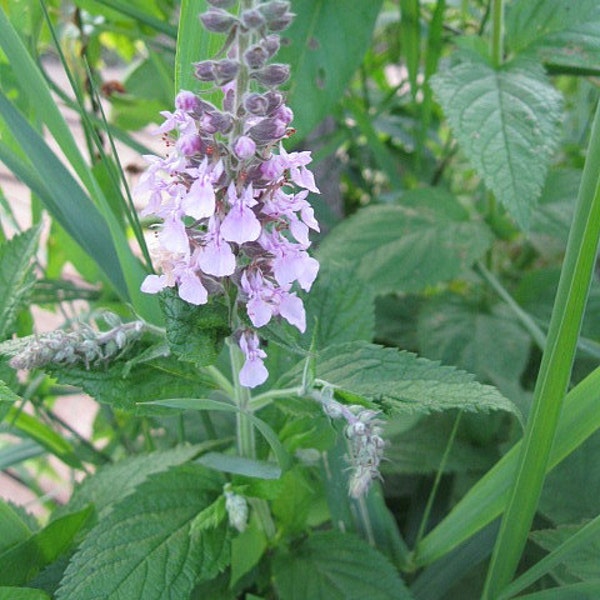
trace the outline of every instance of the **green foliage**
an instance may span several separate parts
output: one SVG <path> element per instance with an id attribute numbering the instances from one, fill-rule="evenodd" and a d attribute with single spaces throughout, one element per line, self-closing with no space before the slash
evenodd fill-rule
<path id="1" fill-rule="evenodd" d="M 201 466 L 185 465 L 152 476 L 116 505 L 111 513 L 92 530 L 75 554 L 68 568 L 57 596 L 58 600 L 95 598 L 100 588 L 105 598 L 142 597 L 149 599 L 179 599 L 189 595 L 197 578 L 215 558 L 205 551 L 214 544 L 190 538 L 190 526 L 195 516 L 208 505 L 220 488 L 220 480 Z M 213 568 L 207 570 L 212 574 Z"/>
<path id="2" fill-rule="evenodd" d="M 377 600 L 408 600 L 412 597 L 391 565 L 383 556 L 359 538 L 337 532 L 322 532 L 314 534 L 285 553 L 281 552 L 276 558 L 274 566 L 274 578 L 279 597 L 283 600 L 304 600 L 308 598 L 316 600 L 356 600 L 367 597 Z"/>
<path id="3" fill-rule="evenodd" d="M 171 290 L 166 290 L 161 297 L 161 304 L 165 315 L 167 331 L 167 337 L 171 350 L 182 360 L 194 363 L 199 366 L 205 366 L 214 363 L 223 346 L 225 337 L 230 333 L 229 314 L 227 306 L 220 300 L 211 300 L 207 305 L 195 306 L 185 302 L 178 297 L 177 293 Z"/>
<path id="4" fill-rule="evenodd" d="M 0 587 L 0 600 L 51 600 L 50 596 L 43 591 L 38 589 L 28 588 L 21 588 L 17 589 L 13 587 Z"/>
<path id="5" fill-rule="evenodd" d="M 369 207 L 343 222 L 326 238 L 319 250 L 319 259 L 328 262 L 339 262 L 347 260 L 355 267 L 357 279 L 370 285 L 377 293 L 422 291 L 429 286 L 452 279 L 474 263 L 488 249 L 491 242 L 490 232 L 484 224 L 469 221 L 467 213 L 451 195 L 438 190 L 411 192 L 402 197 L 398 205 Z"/>
<path id="6" fill-rule="evenodd" d="M 295 114 L 294 124 L 302 137 L 306 136 L 327 115 L 342 96 L 351 77 L 358 67 L 369 45 L 375 22 L 383 0 L 357 4 L 351 0 L 294 0 L 293 10 L 298 15 L 292 26 L 283 34 L 284 44 L 277 60 L 290 64 L 294 76 L 289 87 L 289 102 Z"/>
<path id="7" fill-rule="evenodd" d="M 472 53 L 459 55 L 454 65 L 432 78 L 432 85 L 439 98 L 457 139 L 462 149 L 488 187 L 503 204 L 522 228 L 528 229 L 535 204 L 541 193 L 550 159 L 558 143 L 561 102 L 560 95 L 548 82 L 541 68 L 534 63 L 514 61 L 496 70 L 482 57 Z"/>

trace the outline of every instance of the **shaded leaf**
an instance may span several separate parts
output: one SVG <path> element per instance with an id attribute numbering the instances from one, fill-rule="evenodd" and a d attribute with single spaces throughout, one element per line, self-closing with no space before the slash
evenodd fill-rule
<path id="1" fill-rule="evenodd" d="M 462 53 L 459 60 L 452 66 L 439 72 L 431 81 L 460 146 L 486 184 L 522 228 L 528 229 L 536 201 L 541 193 L 550 159 L 559 140 L 561 97 L 548 82 L 541 67 L 532 62 L 510 62 L 495 70 L 484 58 L 473 54 Z"/>
<path id="2" fill-rule="evenodd" d="M 288 553 L 280 553 L 276 556 L 273 567 L 275 584 L 281 600 L 361 600 L 365 598 L 372 600 L 409 600 L 412 596 L 404 585 L 396 570 L 382 554 L 354 535 L 331 531 L 315 533 Z"/>
<path id="3" fill-rule="evenodd" d="M 100 589 L 103 599 L 140 598 L 147 600 L 178 600 L 189 596 L 197 578 L 205 565 L 215 558 L 204 551 L 202 537 L 194 542 L 190 536 L 191 523 L 197 514 L 211 503 L 222 487 L 222 481 L 205 468 L 195 465 L 183 465 L 155 475 L 137 487 L 134 493 L 116 505 L 113 511 L 90 532 L 71 561 L 57 595 L 58 600 L 96 600 Z M 223 532 L 219 531 L 220 538 L 225 538 Z"/>
<path id="4" fill-rule="evenodd" d="M 28 588 L 0 587 L 0 600 L 51 600 L 50 596 L 43 591 L 38 589 Z"/>
<path id="5" fill-rule="evenodd" d="M 352 0 L 294 0 L 293 11 L 297 15 L 292 26 L 282 34 L 282 47 L 277 57 L 278 61 L 290 64 L 292 76 L 288 95 L 290 104 L 295 114 L 294 124 L 302 137 L 307 135 L 332 109 L 335 104 L 342 96 L 351 77 L 360 64 L 368 48 L 375 23 L 383 0 L 364 3 L 357 3 Z"/>
<path id="6" fill-rule="evenodd" d="M 467 214 L 453 197 L 439 190 L 423 190 L 407 194 L 402 199 L 402 205 L 373 206 L 362 210 L 339 225 L 326 237 L 318 252 L 319 259 L 333 264 L 348 261 L 354 266 L 356 274 L 355 285 L 360 286 L 362 281 L 369 284 L 376 293 L 421 291 L 428 286 L 455 278 L 484 254 L 491 244 L 492 236 L 485 224 L 470 221 Z"/>

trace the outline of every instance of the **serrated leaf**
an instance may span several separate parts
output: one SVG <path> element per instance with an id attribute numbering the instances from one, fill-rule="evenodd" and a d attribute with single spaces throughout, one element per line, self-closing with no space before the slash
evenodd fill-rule
<path id="1" fill-rule="evenodd" d="M 11 406 L 20 399 L 4 382 L 0 380 L 0 423 L 8 413 Z"/>
<path id="2" fill-rule="evenodd" d="M 227 306 L 220 300 L 211 300 L 207 305 L 195 306 L 180 299 L 175 291 L 167 290 L 161 294 L 161 304 L 166 320 L 167 339 L 172 351 L 179 356 L 182 360 L 192 362 L 200 366 L 210 365 L 215 362 L 222 348 L 225 337 L 230 334 L 229 313 Z"/>
<path id="3" fill-rule="evenodd" d="M 561 115 L 561 96 L 548 82 L 540 66 L 532 62 L 514 61 L 496 69 L 479 56 L 464 53 L 456 64 L 438 73 L 430 82 L 438 97 L 461 148 L 486 184 L 522 228 L 528 229 L 532 213 L 545 181 L 549 161 L 559 140 L 559 126 Z"/>
<path id="4" fill-rule="evenodd" d="M 55 560 L 73 545 L 74 538 L 89 519 L 93 512 L 93 507 L 88 507 L 80 511 L 67 515 L 53 521 L 43 529 L 36 533 L 26 540 L 0 554 L 0 563 L 2 567 L 0 574 L 0 585 L 17 586 L 29 582 L 41 569 Z"/>
<path id="5" fill-rule="evenodd" d="M 506 18 L 506 32 L 509 44 L 513 50 L 517 51 L 522 49 L 539 39 L 574 27 L 582 23 L 589 22 L 598 7 L 597 0 L 579 0 L 576 4 L 569 0 L 518 0 L 509 5 Z"/>
<path id="6" fill-rule="evenodd" d="M 261 328 L 261 336 L 280 345 L 293 349 L 299 354 L 303 354 L 313 346 L 318 349 L 337 343 L 358 340 L 370 341 L 373 337 L 374 321 L 374 303 L 373 296 L 367 286 L 356 286 L 356 276 L 352 267 L 348 264 L 332 265 L 324 262 L 321 266 L 318 278 L 310 292 L 303 297 L 306 314 L 306 330 L 303 335 L 294 327 L 282 320 L 272 321 L 265 327 Z"/>
<path id="7" fill-rule="evenodd" d="M 194 542 L 190 536 L 190 527 L 193 520 L 219 493 L 223 482 L 208 470 L 196 465 L 183 465 L 153 476 L 139 486 L 132 495 L 121 501 L 107 517 L 98 523 L 86 538 L 70 563 L 57 595 L 57 600 L 97 600 L 99 595 L 105 600 L 140 598 L 147 600 L 180 600 L 189 596 L 205 561 L 214 561 L 205 554 L 202 542 Z M 224 538 L 223 532 L 218 533 Z"/>
<path id="8" fill-rule="evenodd" d="M 597 579 L 599 574 L 600 556 L 600 536 L 596 535 L 594 539 L 589 540 L 575 551 L 571 551 L 564 559 L 562 563 L 570 574 L 585 581 L 590 580 Z M 538 530 L 531 533 L 530 538 L 547 551 L 551 552 L 555 550 L 571 539 L 577 533 L 583 529 L 584 525 L 566 525 L 550 530 Z"/>
<path id="9" fill-rule="evenodd" d="M 248 527 L 239 535 L 232 540 L 231 582 L 229 586 L 234 587 L 237 582 L 242 577 L 258 564 L 268 546 L 268 541 L 261 525 L 257 519 L 251 519 Z M 245 600 L 250 600 L 251 595 L 246 594 Z"/>
<path id="10" fill-rule="evenodd" d="M 10 332 L 18 312 L 25 304 L 32 291 L 35 279 L 32 260 L 36 252 L 39 239 L 39 229 L 32 229 L 22 234 L 14 236 L 11 240 L 0 246 L 0 340 L 5 339 Z"/>
<path id="11" fill-rule="evenodd" d="M 193 537 L 200 534 L 203 530 L 216 528 L 227 516 L 226 505 L 226 501 L 224 496 L 219 496 L 217 500 L 201 511 L 195 518 L 192 523 L 190 533 Z"/>
<path id="12" fill-rule="evenodd" d="M 475 411 L 504 410 L 518 415 L 518 409 L 494 388 L 474 381 L 474 375 L 419 357 L 413 354 L 362 342 L 355 342 L 330 347 L 318 354 L 316 362 L 316 377 L 335 386 L 336 392 L 343 396 L 349 395 L 352 401 L 363 399 L 377 404 L 399 414 L 427 413 L 452 409 Z M 283 381 L 283 385 L 299 380 L 302 374 L 302 365 L 298 365 Z"/>
<path id="13" fill-rule="evenodd" d="M 342 96 L 351 77 L 360 64 L 368 48 L 375 23 L 383 0 L 376 0 L 366 3 L 357 3 L 353 0 L 293 0 L 293 12 L 297 15 L 292 26 L 282 34 L 282 47 L 277 56 L 277 61 L 290 64 L 292 76 L 288 94 L 290 103 L 295 115 L 294 124 L 303 138 L 331 111 L 335 104 Z"/>
<path id="14" fill-rule="evenodd" d="M 115 504 L 131 493 L 150 476 L 167 470 L 190 460 L 204 449 L 204 445 L 189 445 L 127 458 L 114 464 L 104 466 L 85 479 L 76 487 L 70 500 L 65 510 L 74 511 L 79 510 L 88 504 L 93 504 L 100 519 L 108 516 Z"/>
<path id="15" fill-rule="evenodd" d="M 446 193 L 433 190 L 424 190 L 407 194 L 401 205 L 368 207 L 341 223 L 325 238 L 318 252 L 318 258 L 331 264 L 349 262 L 355 269 L 356 277 L 354 284 L 359 287 L 363 282 L 368 283 L 378 295 L 390 292 L 418 292 L 429 286 L 453 279 L 482 256 L 492 243 L 491 233 L 485 224 L 468 221 L 468 216 L 453 197 Z"/>
<path id="16" fill-rule="evenodd" d="M 356 536 L 332 531 L 316 533 L 293 549 L 289 554 L 280 553 L 276 556 L 273 567 L 275 585 L 281 600 L 361 600 L 365 598 L 372 600 L 410 600 L 412 596 L 403 583 L 396 571 L 383 555 Z"/>
<path id="17" fill-rule="evenodd" d="M 114 362 L 105 369 L 89 370 L 71 365 L 67 367 L 53 367 L 49 369 L 59 382 L 80 387 L 99 402 L 109 404 L 116 408 L 125 410 L 139 415 L 165 413 L 162 409 L 152 406 L 153 401 L 177 396 L 198 398 L 206 396 L 214 387 L 213 381 L 194 367 L 171 356 L 153 360 L 142 364 L 136 364 L 132 367 L 126 362 Z"/>
<path id="18" fill-rule="evenodd" d="M 529 359 L 530 338 L 515 319 L 514 314 L 503 305 L 496 305 L 488 310 L 457 295 L 444 295 L 436 298 L 424 306 L 419 316 L 418 326 L 419 344 L 421 352 L 429 358 L 462 368 L 478 377 L 479 381 L 502 387 L 504 383 L 518 381 Z"/>

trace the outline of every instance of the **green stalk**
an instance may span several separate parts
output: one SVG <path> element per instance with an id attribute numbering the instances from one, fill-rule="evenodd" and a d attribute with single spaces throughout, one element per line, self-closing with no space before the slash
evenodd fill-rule
<path id="1" fill-rule="evenodd" d="M 243 365 L 243 353 L 232 340 L 228 340 L 231 361 L 234 385 L 234 400 L 239 410 L 236 414 L 237 428 L 237 445 L 239 455 L 247 458 L 256 459 L 254 426 L 248 416 L 250 410 L 250 390 L 239 383 L 239 373 Z"/>
<path id="2" fill-rule="evenodd" d="M 503 31 L 504 27 L 503 22 L 503 0 L 492 0 L 492 29 L 491 52 L 493 65 L 497 68 L 501 66 L 503 62 L 504 49 L 503 42 Z"/>
<path id="3" fill-rule="evenodd" d="M 518 565 L 538 503 L 559 418 L 570 377 L 582 320 L 593 273 L 600 232 L 600 104 L 594 119 L 588 153 L 552 315 L 546 345 L 534 394 L 533 404 L 523 441 L 514 484 L 491 560 L 482 600 L 495 599 L 510 582 Z"/>

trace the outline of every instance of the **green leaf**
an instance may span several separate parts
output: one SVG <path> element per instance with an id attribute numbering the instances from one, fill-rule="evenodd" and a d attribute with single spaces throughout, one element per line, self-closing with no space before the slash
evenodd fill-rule
<path id="1" fill-rule="evenodd" d="M 2 471 L 13 466 L 21 463 L 32 458 L 36 458 L 45 454 L 45 449 L 33 440 L 26 440 L 21 443 L 12 443 L 0 449 L 0 471 Z"/>
<path id="2" fill-rule="evenodd" d="M 214 470 L 249 477 L 265 479 L 278 479 L 281 475 L 281 468 L 276 464 L 247 458 L 239 456 L 223 454 L 224 453 L 209 452 L 198 459 L 196 462 Z"/>
<path id="3" fill-rule="evenodd" d="M 39 239 L 39 229 L 31 229 L 25 233 L 15 236 L 9 241 L 0 246 L 0 340 L 4 340 L 11 332 L 18 313 L 24 306 L 31 294 L 35 280 L 33 259 L 37 250 Z"/>
<path id="4" fill-rule="evenodd" d="M 225 337 L 230 334 L 229 317 L 229 311 L 225 304 L 219 299 L 212 299 L 207 305 L 195 306 L 180 299 L 175 290 L 167 290 L 161 294 L 161 304 L 166 318 L 167 339 L 172 351 L 185 361 L 191 362 L 201 366 L 209 365 L 215 362 L 222 348 Z"/>
<path id="5" fill-rule="evenodd" d="M 518 597 L 523 600 L 596 600 L 600 595 L 600 580 L 585 582 L 568 585 L 550 589 L 521 596 Z"/>
<path id="6" fill-rule="evenodd" d="M 239 535 L 232 540 L 231 581 L 230 586 L 232 587 L 247 573 L 257 565 L 268 547 L 268 541 L 258 519 L 251 519 L 247 528 Z M 249 600 L 250 595 L 246 594 L 245 600 Z"/>
<path id="7" fill-rule="evenodd" d="M 438 97 L 461 148 L 486 184 L 522 228 L 528 229 L 535 204 L 542 191 L 549 161 L 559 140 L 559 126 L 561 115 L 561 97 L 547 81 L 542 69 L 537 64 L 522 61 L 507 63 L 497 70 L 479 56 L 463 53 L 456 64 L 438 73 L 430 82 Z"/>
<path id="8" fill-rule="evenodd" d="M 153 452 L 148 454 L 125 458 L 117 463 L 100 467 L 94 474 L 87 477 L 76 487 L 70 500 L 65 510 L 76 511 L 89 504 L 93 504 L 100 519 L 105 518 L 112 510 L 115 504 L 133 492 L 135 488 L 147 480 L 149 476 L 166 471 L 170 468 L 186 462 L 195 457 L 204 449 L 203 445 L 178 446 L 172 449 Z"/>
<path id="9" fill-rule="evenodd" d="M 20 400 L 20 397 L 15 394 L 4 382 L 0 380 L 0 422 L 5 418 L 9 411 L 11 406 L 16 402 Z"/>
<path id="10" fill-rule="evenodd" d="M 582 0 L 575 5 L 569 0 L 519 0 L 507 8 L 506 29 L 509 47 L 518 52 L 525 49 L 547 65 L 551 72 L 562 72 L 578 74 L 599 74 L 600 70 L 597 58 L 600 47 L 600 11 L 596 0 Z"/>
<path id="11" fill-rule="evenodd" d="M 370 341 L 373 337 L 374 323 L 374 303 L 373 296 L 367 286 L 356 286 L 356 274 L 348 264 L 339 264 L 333 265 L 326 262 L 322 262 L 317 280 L 309 293 L 303 298 L 306 314 L 307 331 L 303 334 L 283 320 L 273 320 L 265 327 L 261 329 L 261 335 L 273 342 L 279 344 L 303 354 L 312 347 L 320 349 L 332 344 L 358 340 Z"/>
<path id="12" fill-rule="evenodd" d="M 494 388 L 476 382 L 471 374 L 419 357 L 413 354 L 362 342 L 355 342 L 330 347 L 318 354 L 316 361 L 316 377 L 334 386 L 336 393 L 342 396 L 359 397 L 378 404 L 396 414 L 409 414 L 458 409 L 469 411 L 503 410 L 517 414 L 517 408 Z M 297 380 L 301 378 L 302 364 L 286 376 Z"/>
<path id="13" fill-rule="evenodd" d="M 600 466 L 597 459 L 600 448 L 600 432 L 597 432 L 559 465 L 547 476 L 538 509 L 555 524 L 566 524 L 579 522 L 584 519 L 591 519 L 600 513 Z"/>
<path id="14" fill-rule="evenodd" d="M 479 381 L 502 388 L 504 384 L 512 384 L 519 379 L 527 364 L 530 348 L 530 338 L 515 319 L 514 314 L 504 305 L 496 305 L 487 310 L 457 295 L 444 295 L 436 298 L 425 306 L 419 316 L 418 334 L 421 352 L 429 358 L 459 367 L 475 375 Z"/>
<path id="15" fill-rule="evenodd" d="M 367 282 L 378 295 L 389 292 L 418 292 L 429 286 L 453 279 L 482 256 L 491 244 L 492 237 L 486 225 L 469 221 L 467 214 L 450 194 L 437 190 L 424 190 L 404 195 L 401 205 L 367 207 L 337 226 L 325 239 L 318 252 L 319 259 L 333 264 L 348 261 L 354 266 L 356 273 L 355 283 Z"/>
<path id="16" fill-rule="evenodd" d="M 599 5 L 596 0 L 579 0 L 576 5 L 569 0 L 517 0 L 508 6 L 506 20 L 506 33 L 510 47 L 515 51 L 521 50 L 538 40 L 547 36 L 570 29 L 576 26 L 590 21 Z"/>
<path id="17" fill-rule="evenodd" d="M 588 539 L 585 545 L 581 546 L 575 551 L 568 554 L 562 563 L 570 574 L 584 581 L 597 579 L 599 574 L 598 566 L 600 565 L 600 538 L 597 532 L 594 539 Z M 548 552 L 552 552 L 558 549 L 575 535 L 583 529 L 584 525 L 568 525 L 549 530 L 541 530 L 535 531 L 530 534 L 530 538 Z"/>
<path id="18" fill-rule="evenodd" d="M 71 365 L 67 367 L 53 367 L 49 370 L 62 383 L 80 387 L 98 401 L 139 415 L 146 414 L 157 414 L 162 410 L 152 406 L 153 401 L 177 396 L 197 398 L 206 396 L 214 388 L 214 384 L 210 378 L 191 365 L 178 360 L 171 356 L 156 359 L 132 366 L 123 361 L 114 362 L 105 370 L 89 370 Z"/>
<path id="19" fill-rule="evenodd" d="M 72 546 L 75 537 L 89 519 L 93 512 L 93 507 L 88 507 L 80 511 L 67 515 L 53 521 L 43 529 L 36 533 L 26 540 L 0 554 L 0 563 L 3 569 L 0 573 L 0 585 L 16 586 L 24 584 L 31 580 L 42 568 L 52 563 Z"/>
<path id="20" fill-rule="evenodd" d="M 366 3 L 357 3 L 353 0 L 294 0 L 293 11 L 297 15 L 292 26 L 282 34 L 282 47 L 277 57 L 277 61 L 290 64 L 292 72 L 288 98 L 295 115 L 294 124 L 303 138 L 332 110 L 337 101 L 341 98 L 351 77 L 360 64 L 368 48 L 374 26 L 382 4 L 382 0 L 376 0 Z"/>
<path id="21" fill-rule="evenodd" d="M 135 492 L 117 504 L 111 513 L 90 532 L 69 564 L 57 595 L 57 600 L 96 600 L 100 589 L 103 599 L 140 598 L 147 600 L 180 600 L 189 596 L 204 563 L 210 560 L 203 552 L 202 538 L 194 542 L 190 536 L 190 526 L 197 514 L 211 503 L 220 492 L 223 482 L 210 471 L 197 465 L 185 465 L 154 475 L 137 487 Z"/>
<path id="22" fill-rule="evenodd" d="M 43 591 L 38 589 L 28 588 L 0 587 L 0 600 L 51 600 L 51 597 Z"/>
<path id="23" fill-rule="evenodd" d="M 23 542 L 30 537 L 32 532 L 26 523 L 21 518 L 14 508 L 4 500 L 0 499 L 0 552 L 3 552 L 16 545 Z"/>
<path id="24" fill-rule="evenodd" d="M 273 568 L 275 584 L 280 600 L 361 600 L 365 598 L 372 600 L 408 600 L 412 598 L 396 571 L 382 554 L 354 535 L 331 531 L 316 533 L 285 554 L 281 552 L 275 557 Z"/>

